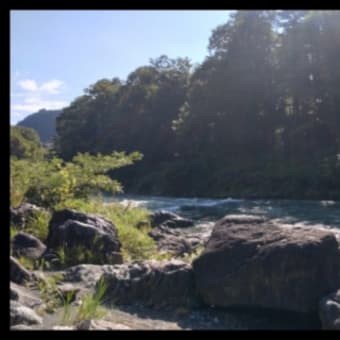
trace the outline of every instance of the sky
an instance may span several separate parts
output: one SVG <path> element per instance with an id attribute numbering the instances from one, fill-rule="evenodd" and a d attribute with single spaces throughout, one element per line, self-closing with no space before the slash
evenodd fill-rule
<path id="1" fill-rule="evenodd" d="M 124 80 L 137 67 L 148 64 L 150 59 L 165 54 L 171 58 L 189 57 L 192 63 L 201 63 L 208 54 L 207 47 L 212 30 L 229 19 L 230 11 L 223 10 L 159 11 L 142 10 L 136 11 L 110 10 L 104 11 L 94 10 L 82 11 L 12 10 L 10 16 L 10 114 L 11 124 L 15 124 L 26 116 L 42 109 L 59 109 L 68 105 L 77 97 L 83 94 L 83 90 L 100 79 L 118 77 Z"/>

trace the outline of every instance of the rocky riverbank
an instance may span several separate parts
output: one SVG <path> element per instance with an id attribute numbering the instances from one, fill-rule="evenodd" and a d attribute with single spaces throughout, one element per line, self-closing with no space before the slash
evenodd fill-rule
<path id="1" fill-rule="evenodd" d="M 124 262 L 118 233 L 115 224 L 100 216 L 67 209 L 54 212 L 49 224 L 49 229 L 45 244 L 25 232 L 25 214 L 29 214 L 35 209 L 29 205 L 10 211 L 23 230 L 12 239 L 10 310 L 11 329 L 105 329 L 109 330 L 130 329 L 339 329 L 340 312 L 338 294 L 340 286 L 340 254 L 338 241 L 332 232 L 310 228 L 290 228 L 280 226 L 268 218 L 240 215 L 227 215 L 209 229 L 193 228 L 194 222 L 172 213 L 161 211 L 151 216 L 153 229 L 148 234 L 155 240 L 160 252 L 166 252 L 173 257 L 161 260 L 143 260 Z M 85 314 L 84 309 L 91 296 L 94 302 L 99 292 L 101 296 L 97 302 L 102 314 Z M 39 270 L 26 268 L 18 261 L 23 254 L 40 264 Z M 74 255 L 73 264 L 63 268 L 60 250 L 60 246 L 65 247 L 63 254 Z M 80 250 L 88 252 L 86 257 L 76 256 Z"/>

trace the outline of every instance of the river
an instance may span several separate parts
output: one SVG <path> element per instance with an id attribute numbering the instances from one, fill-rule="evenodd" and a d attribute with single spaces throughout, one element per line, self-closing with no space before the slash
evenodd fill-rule
<path id="1" fill-rule="evenodd" d="M 223 199 L 185 198 L 154 196 L 130 195 L 119 195 L 112 198 L 107 196 L 106 201 L 114 201 L 119 202 L 124 205 L 143 207 L 151 211 L 164 210 L 174 212 L 184 217 L 188 217 L 194 219 L 196 226 L 211 226 L 219 219 L 228 214 L 239 215 L 250 215 L 263 216 L 271 219 L 274 223 L 289 227 L 312 227 L 331 230 L 340 238 L 340 201 L 322 201 L 282 200 L 251 200 L 227 198 Z"/>

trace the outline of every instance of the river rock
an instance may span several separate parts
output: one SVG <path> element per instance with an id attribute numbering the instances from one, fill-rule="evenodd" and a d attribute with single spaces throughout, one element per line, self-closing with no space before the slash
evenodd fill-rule
<path id="1" fill-rule="evenodd" d="M 184 262 L 176 260 L 168 261 L 160 261 L 149 260 L 114 266 L 112 272 L 103 274 L 102 279 L 107 285 L 105 300 L 108 304 L 133 305 L 141 305 L 149 307 L 158 308 L 178 306 L 190 306 L 196 303 L 196 296 L 192 269 L 190 265 Z"/>
<path id="2" fill-rule="evenodd" d="M 29 325 L 38 324 L 42 324 L 42 318 L 37 315 L 34 311 L 34 310 L 16 301 L 11 301 L 10 304 L 10 322 L 11 326 L 15 325 L 24 324 Z"/>
<path id="3" fill-rule="evenodd" d="M 229 223 L 228 217 L 216 223 L 211 236 L 204 251 L 193 263 L 195 277 L 197 288 L 205 303 L 216 306 L 227 307 L 253 307 L 275 309 L 309 313 L 317 311 L 318 303 L 320 299 L 340 286 L 340 255 L 337 242 L 332 233 L 314 229 L 303 229 L 285 228 L 265 223 L 239 224 Z"/>
<path id="4" fill-rule="evenodd" d="M 13 255 L 17 257 L 23 256 L 27 257 L 31 259 L 37 259 L 45 252 L 46 248 L 46 246 L 38 239 L 32 235 L 22 232 L 18 232 L 20 233 L 16 234 L 12 241 L 12 245 Z"/>
<path id="5" fill-rule="evenodd" d="M 114 323 L 109 321 L 103 320 L 83 320 L 77 325 L 76 329 L 79 330 L 130 330 L 131 328 L 125 325 L 118 323 Z"/>
<path id="6" fill-rule="evenodd" d="M 325 297 L 320 301 L 319 308 L 319 314 L 322 324 L 322 329 L 333 330 L 340 330 L 340 288 L 336 292 L 332 293 Z"/>
<path id="7" fill-rule="evenodd" d="M 113 271 L 114 266 L 110 265 L 102 265 L 84 264 L 77 265 L 66 269 L 63 273 L 65 282 L 77 283 L 87 288 L 94 288 L 97 282 L 104 273 L 109 273 Z"/>
<path id="8" fill-rule="evenodd" d="M 24 229 L 31 218 L 34 217 L 37 212 L 39 212 L 43 211 L 43 208 L 41 208 L 35 205 L 28 203 L 24 203 L 19 206 L 20 207 L 14 208 L 10 208 L 11 223 L 16 227 L 20 229 Z"/>
<path id="9" fill-rule="evenodd" d="M 28 281 L 32 278 L 31 273 L 20 264 L 15 258 L 11 256 L 10 259 L 10 280 L 14 282 L 19 284 L 23 284 Z"/>
<path id="10" fill-rule="evenodd" d="M 150 215 L 151 226 L 153 227 L 164 226 L 171 228 L 181 228 L 192 227 L 194 224 L 193 220 L 180 217 L 180 216 L 174 213 L 163 210 L 154 213 Z"/>
<path id="11" fill-rule="evenodd" d="M 153 229 L 149 232 L 149 236 L 155 240 L 157 244 L 158 249 L 163 252 L 167 252 L 172 254 L 175 256 L 182 256 L 189 253 L 193 252 L 197 248 L 204 245 L 207 241 L 207 236 L 202 233 L 188 233 L 183 230 L 168 229 L 170 228 L 162 226 Z"/>
<path id="12" fill-rule="evenodd" d="M 72 326 L 56 325 L 52 327 L 52 330 L 67 331 L 72 330 L 76 330 L 76 328 Z"/>
<path id="13" fill-rule="evenodd" d="M 64 209 L 54 213 L 49 224 L 49 231 L 47 239 L 47 245 L 49 249 L 47 253 L 52 249 L 57 249 L 61 247 L 68 249 L 76 247 L 83 247 L 91 252 L 92 256 L 87 261 L 87 263 L 101 264 L 105 263 L 112 264 L 122 263 L 121 246 L 116 227 L 108 220 L 100 216 L 91 214 L 86 214 L 70 209 Z M 78 259 L 74 258 L 75 263 Z"/>
<path id="14" fill-rule="evenodd" d="M 32 308 L 36 307 L 44 303 L 43 302 L 35 293 L 34 293 L 27 288 L 16 284 L 17 283 L 11 282 L 10 283 L 10 299 L 13 300 L 17 301 L 23 305 Z"/>
<path id="15" fill-rule="evenodd" d="M 227 215 L 223 218 L 225 222 L 225 223 L 240 224 L 257 224 L 266 222 L 268 219 L 263 216 L 250 215 L 242 214 L 229 214 L 231 215 Z"/>
<path id="16" fill-rule="evenodd" d="M 14 325 L 10 327 L 10 330 L 33 330 L 40 329 L 38 328 L 34 325 L 18 324 L 16 325 Z"/>

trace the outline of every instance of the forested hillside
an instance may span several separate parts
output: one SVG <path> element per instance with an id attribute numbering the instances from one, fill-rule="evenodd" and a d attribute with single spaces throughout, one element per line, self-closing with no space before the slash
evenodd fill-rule
<path id="1" fill-rule="evenodd" d="M 110 154 L 113 150 L 138 151 L 144 154 L 144 160 L 134 167 L 115 171 L 114 176 L 122 181 L 128 192 L 184 196 L 309 198 L 340 199 L 340 11 L 236 11 L 228 22 L 213 30 L 208 45 L 208 55 L 200 65 L 192 65 L 189 58 L 172 59 L 166 56 L 150 60 L 150 64 L 137 68 L 124 80 L 116 78 L 98 80 L 57 117 L 57 152 L 68 161 L 78 152 Z"/>
<path id="2" fill-rule="evenodd" d="M 43 109 L 36 113 L 31 114 L 17 124 L 19 126 L 21 126 L 35 129 L 37 132 L 42 142 L 51 142 L 56 133 L 56 117 L 60 114 L 61 110 L 47 110 Z"/>

